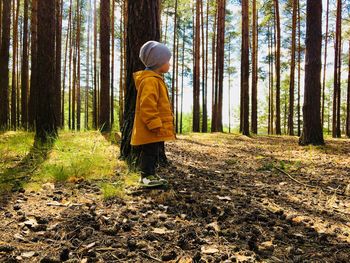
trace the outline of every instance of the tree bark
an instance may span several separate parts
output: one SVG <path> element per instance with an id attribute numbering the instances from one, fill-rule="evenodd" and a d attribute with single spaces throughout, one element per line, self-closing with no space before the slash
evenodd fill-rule
<path id="1" fill-rule="evenodd" d="M 204 23 L 204 21 L 203 0 L 201 3 L 201 18 L 202 24 L 201 22 L 202 28 L 201 26 L 202 34 L 202 73 L 203 71 L 202 78 L 202 106 L 203 110 L 202 111 L 202 132 L 207 132 L 208 128 L 207 127 L 208 118 L 207 113 L 207 86 L 208 64 L 208 27 L 209 5 L 209 1 L 207 1 L 206 12 L 206 22 Z M 206 31 L 204 31 L 204 25 L 205 23 L 206 27 Z"/>
<path id="2" fill-rule="evenodd" d="M 2 15 L 2 28 L 0 56 L 0 77 L 1 75 L 0 82 L 0 130 L 6 129 L 8 128 L 9 108 L 9 57 L 10 37 L 11 15 L 11 0 L 5 0 L 1 2 L 3 2 Z"/>
<path id="3" fill-rule="evenodd" d="M 302 136 L 301 135 L 301 91 L 301 25 L 300 6 L 300 0 L 298 0 L 298 12 L 297 10 L 298 16 L 298 92 L 297 97 L 298 95 L 297 102 L 297 115 L 298 137 Z"/>
<path id="4" fill-rule="evenodd" d="M 55 15 L 55 0 L 38 0 L 38 31 L 37 70 L 37 88 L 38 94 L 37 98 L 36 121 L 36 133 L 35 137 L 37 141 L 44 142 L 50 141 L 57 136 L 57 130 L 54 105 L 55 105 L 55 40 Z"/>
<path id="5" fill-rule="evenodd" d="M 193 123 L 192 131 L 195 132 L 200 132 L 200 52 L 200 9 L 202 0 L 197 0 L 196 3 L 195 29 L 194 42 L 195 42 L 194 47 L 194 61 L 193 88 L 193 120 L 192 125 Z"/>
<path id="6" fill-rule="evenodd" d="M 37 36 L 37 10 L 38 0 L 32 0 L 31 5 L 31 24 L 30 28 L 31 32 L 31 69 L 30 86 L 30 90 L 28 110 L 28 121 L 29 127 L 32 131 L 33 130 L 35 126 L 36 104 L 37 92 L 36 88 L 37 88 Z"/>
<path id="7" fill-rule="evenodd" d="M 98 125 L 98 112 L 97 93 L 97 25 L 97 10 L 96 1 L 94 1 L 94 63 L 94 74 L 93 79 L 94 77 L 93 86 L 93 128 L 96 129 L 97 129 Z"/>
<path id="8" fill-rule="evenodd" d="M 76 87 L 76 91 L 77 111 L 76 109 L 77 117 L 77 130 L 80 131 L 81 127 L 81 67 L 80 69 L 81 61 L 81 26 L 82 14 L 81 16 L 82 8 L 82 3 L 78 0 L 77 1 L 77 38 L 76 42 L 77 62 Z"/>
<path id="9" fill-rule="evenodd" d="M 21 123 L 22 127 L 26 130 L 28 127 L 28 102 L 29 80 L 29 72 L 28 49 L 28 0 L 24 0 L 24 7 L 23 30 L 23 45 L 22 52 L 21 83 L 21 114 L 22 118 L 21 119 Z"/>
<path id="10" fill-rule="evenodd" d="M 103 103 L 100 103 L 100 107 L 99 126 L 102 132 L 110 131 L 111 126 L 110 123 L 110 27 L 111 29 L 110 20 L 110 0 L 101 0 L 100 15 L 100 40 L 101 70 L 100 75 L 101 73 L 100 101 Z"/>
<path id="11" fill-rule="evenodd" d="M 17 63 L 18 41 L 18 22 L 20 5 L 20 1 L 18 0 L 13 0 L 13 25 L 12 29 L 13 33 L 12 54 L 12 74 L 11 95 L 11 125 L 12 129 L 16 130 L 17 126 L 17 118 L 16 120 L 17 112 L 17 105 L 16 101 L 17 93 Z"/>
<path id="12" fill-rule="evenodd" d="M 297 0 L 293 0 L 292 22 L 292 37 L 291 42 L 292 40 L 291 55 L 291 61 L 289 91 L 289 105 L 288 126 L 288 134 L 292 136 L 294 135 L 294 98 L 295 76 L 295 64 L 296 42 L 296 28 L 297 6 Z"/>
<path id="13" fill-rule="evenodd" d="M 346 113 L 347 111 L 346 118 L 346 134 L 350 139 L 350 41 L 349 39 L 349 44 L 348 61 L 348 77 L 347 98 L 347 104 Z"/>
<path id="14" fill-rule="evenodd" d="M 336 26 L 335 41 L 334 70 L 334 82 L 333 105 L 333 117 L 332 136 L 335 138 L 340 138 L 341 136 L 340 119 L 341 97 L 341 40 L 341 28 L 342 6 L 342 0 L 337 0 L 337 5 Z"/>
<path id="15" fill-rule="evenodd" d="M 307 0 L 306 34 L 306 44 L 305 67 L 305 89 L 303 111 L 303 130 L 299 142 L 300 145 L 307 145 L 311 144 L 316 145 L 323 145 L 324 143 L 323 134 L 321 124 L 320 108 L 321 90 L 321 85 L 320 81 L 321 73 L 321 60 L 322 38 L 322 1 Z"/>
<path id="16" fill-rule="evenodd" d="M 281 36 L 280 17 L 279 6 L 279 2 L 278 0 L 274 0 L 275 22 L 276 20 L 276 56 L 275 60 L 276 80 L 276 130 L 276 134 L 279 135 L 281 134 L 281 125 L 280 98 L 280 73 L 281 69 L 280 64 L 280 57 L 281 51 L 280 53 L 281 45 Z"/>
<path id="17" fill-rule="evenodd" d="M 114 123 L 114 62 L 115 54 L 114 50 L 115 32 L 115 2 L 116 1 L 112 0 L 112 4 L 111 21 L 111 54 L 112 52 L 111 61 L 111 73 L 110 92 L 110 106 L 111 124 L 111 128 L 113 127 Z"/>
<path id="18" fill-rule="evenodd" d="M 145 68 L 139 58 L 139 50 L 144 43 L 150 40 L 160 41 L 160 30 L 159 1 L 151 0 L 136 0 L 127 2 L 127 17 L 132 18 L 127 20 L 126 59 L 126 85 L 125 102 L 124 121 L 122 129 L 121 156 L 122 159 L 127 160 L 130 165 L 134 163 L 135 159 L 137 159 L 137 151 L 132 150 L 130 143 L 134 117 L 136 100 L 136 91 L 132 73 Z M 144 30 L 145 27 L 149 30 Z"/>
<path id="19" fill-rule="evenodd" d="M 258 26 L 257 15 L 256 0 L 253 0 L 252 13 L 252 67 L 252 97 L 251 101 L 252 105 L 251 118 L 251 129 L 254 134 L 257 134 L 258 130 L 257 113 L 257 105 L 258 107 L 257 98 L 257 94 L 258 72 L 258 64 L 257 66 L 258 60 Z"/>
<path id="20" fill-rule="evenodd" d="M 61 127 L 61 66 L 62 44 L 61 45 L 62 38 L 62 12 L 61 14 L 62 6 L 62 0 L 56 0 L 56 57 L 55 62 L 56 60 L 55 71 L 55 107 L 54 105 L 55 111 L 55 116 L 57 124 L 56 123 L 57 127 Z"/>
<path id="21" fill-rule="evenodd" d="M 241 106 L 242 110 L 242 134 L 248 136 L 249 136 L 249 14 L 249 0 L 242 0 L 242 40 L 241 63 L 241 79 L 242 101 L 243 105 Z"/>
<path id="22" fill-rule="evenodd" d="M 178 25 L 177 27 L 178 17 L 177 11 L 178 9 L 178 0 L 175 0 L 174 15 L 174 27 L 173 46 L 173 54 L 172 59 L 173 57 L 172 69 L 173 67 L 172 76 L 171 97 L 171 100 L 172 108 L 175 109 L 175 92 L 176 86 L 175 88 L 176 70 L 176 47 L 177 35 L 178 35 L 177 31 Z"/>
<path id="23" fill-rule="evenodd" d="M 328 43 L 328 39 L 329 17 L 329 0 L 327 0 L 326 15 L 326 23 L 325 42 L 324 63 L 323 68 L 323 73 L 322 92 L 322 107 L 321 118 L 322 128 L 324 127 L 324 123 L 325 99 L 325 94 L 326 78 L 327 60 Z"/>

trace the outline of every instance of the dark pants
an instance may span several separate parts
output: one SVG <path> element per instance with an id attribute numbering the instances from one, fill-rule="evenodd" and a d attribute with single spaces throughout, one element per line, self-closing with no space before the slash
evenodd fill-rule
<path id="1" fill-rule="evenodd" d="M 161 142 L 155 142 L 157 143 L 152 143 L 141 145 L 140 163 L 140 167 L 141 173 L 142 176 L 155 175 L 155 171 L 157 164 L 159 160 L 159 154 L 161 147 Z"/>

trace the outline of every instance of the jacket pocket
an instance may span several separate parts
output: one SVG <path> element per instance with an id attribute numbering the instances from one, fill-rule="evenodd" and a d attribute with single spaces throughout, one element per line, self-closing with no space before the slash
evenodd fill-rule
<path id="1" fill-rule="evenodd" d="M 170 136 L 174 134 L 174 126 L 172 121 L 166 121 L 168 122 L 163 122 L 163 126 L 161 127 L 157 133 L 157 136 L 161 137 L 164 136 Z"/>

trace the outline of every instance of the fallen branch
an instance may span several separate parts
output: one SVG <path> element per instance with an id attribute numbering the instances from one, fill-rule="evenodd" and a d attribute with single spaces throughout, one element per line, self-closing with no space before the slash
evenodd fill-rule
<path id="1" fill-rule="evenodd" d="M 337 191 L 337 189 L 329 190 L 331 189 L 325 189 L 319 186 L 311 185 L 300 181 L 295 178 L 290 174 L 283 170 L 275 166 L 273 166 L 275 169 L 286 175 L 292 180 L 297 183 L 306 187 L 319 189 L 323 191 L 331 194 L 335 194 L 339 195 L 346 196 L 345 191 L 341 192 Z"/>
<path id="2" fill-rule="evenodd" d="M 163 262 L 163 261 L 157 258 L 153 257 L 146 253 L 142 252 L 139 253 L 144 256 L 157 262 Z"/>

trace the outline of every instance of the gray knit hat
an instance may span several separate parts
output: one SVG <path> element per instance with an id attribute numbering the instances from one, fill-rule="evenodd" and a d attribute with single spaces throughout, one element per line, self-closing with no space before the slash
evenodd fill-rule
<path id="1" fill-rule="evenodd" d="M 151 69 L 155 69 L 160 67 L 169 61 L 171 57 L 171 53 L 168 47 L 163 44 L 156 41 L 148 41 L 141 47 L 139 57 L 143 63 L 146 67 Z"/>

